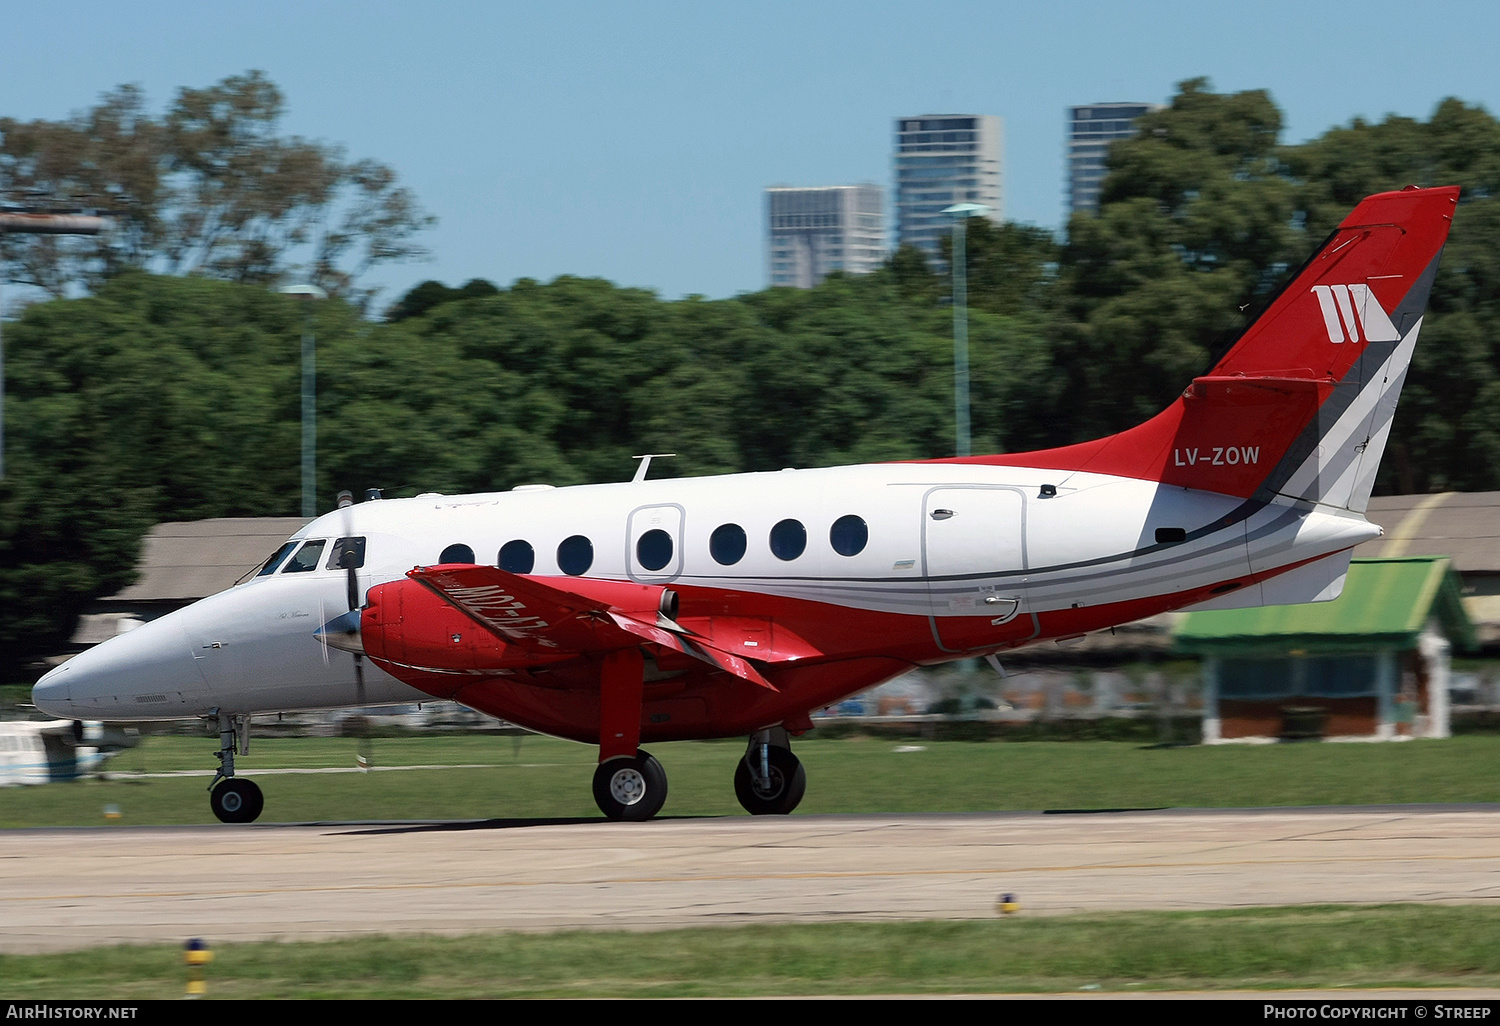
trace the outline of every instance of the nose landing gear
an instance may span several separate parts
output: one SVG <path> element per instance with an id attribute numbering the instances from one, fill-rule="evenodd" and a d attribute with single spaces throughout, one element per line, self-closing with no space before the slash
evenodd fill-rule
<path id="1" fill-rule="evenodd" d="M 248 753 L 249 716 L 233 717 L 215 710 L 220 736 L 221 748 L 217 754 L 220 764 L 210 788 L 210 806 L 216 818 L 225 823 L 247 823 L 256 820 L 263 809 L 264 801 L 262 791 L 253 781 L 235 777 L 234 758 L 237 747 L 240 755 Z"/>
<path id="2" fill-rule="evenodd" d="M 260 814 L 263 808 L 263 796 L 260 788 L 252 781 L 241 778 L 221 779 L 210 792 L 211 807 L 215 815 L 223 823 L 246 823 L 254 821 Z"/>

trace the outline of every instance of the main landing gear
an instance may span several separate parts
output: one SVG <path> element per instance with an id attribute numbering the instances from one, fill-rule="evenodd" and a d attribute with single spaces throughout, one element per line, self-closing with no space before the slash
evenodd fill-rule
<path id="1" fill-rule="evenodd" d="M 626 649 L 608 653 L 600 662 L 600 759 L 593 778 L 593 794 L 597 805 L 608 819 L 640 822 L 654 817 L 664 805 L 668 791 L 666 775 L 659 762 L 639 747 L 643 701 L 643 656 L 638 649 Z M 751 736 L 745 756 L 737 764 L 734 779 L 735 792 L 742 806 L 753 815 L 785 815 L 795 810 L 806 792 L 806 774 L 799 760 L 791 753 L 789 735 L 784 726 L 761 729 Z"/>
<path id="2" fill-rule="evenodd" d="M 645 750 L 638 750 L 634 756 L 616 756 L 600 762 L 593 777 L 593 793 L 597 806 L 609 819 L 639 822 L 652 818 L 660 811 L 667 797 L 667 779 L 661 764 Z"/>
<path id="3" fill-rule="evenodd" d="M 251 780 L 235 777 L 234 758 L 237 748 L 240 755 L 248 754 L 249 716 L 233 717 L 215 710 L 222 745 L 217 755 L 221 764 L 210 787 L 210 803 L 212 811 L 222 823 L 247 823 L 256 820 L 263 809 L 264 799 L 260 788 Z"/>
<path id="4" fill-rule="evenodd" d="M 744 809 L 753 815 L 783 815 L 791 813 L 803 798 L 806 788 L 806 773 L 800 761 L 789 749 L 786 731 L 780 727 L 758 732 L 751 739 L 744 757 L 737 763 L 734 778 L 736 796 Z M 633 756 L 615 755 L 600 762 L 593 776 L 593 795 L 600 810 L 611 820 L 641 822 L 654 817 L 664 805 L 668 791 L 666 775 L 659 761 L 645 750 L 637 750 Z"/>
<path id="5" fill-rule="evenodd" d="M 793 811 L 803 798 L 806 788 L 806 775 L 803 766 L 790 749 L 788 733 L 782 726 L 759 731 L 751 737 L 746 753 L 737 765 L 734 778 L 736 796 L 744 809 L 753 815 L 785 815 Z"/>

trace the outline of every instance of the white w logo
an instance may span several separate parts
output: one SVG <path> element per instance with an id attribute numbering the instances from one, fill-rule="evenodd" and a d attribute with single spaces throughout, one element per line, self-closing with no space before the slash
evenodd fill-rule
<path id="1" fill-rule="evenodd" d="M 1311 288 L 1318 298 L 1330 343 L 1341 343 L 1345 341 L 1346 330 L 1349 341 L 1358 343 L 1363 329 L 1365 342 L 1391 342 L 1400 340 L 1399 333 L 1366 284 L 1344 285 L 1316 285 Z"/>

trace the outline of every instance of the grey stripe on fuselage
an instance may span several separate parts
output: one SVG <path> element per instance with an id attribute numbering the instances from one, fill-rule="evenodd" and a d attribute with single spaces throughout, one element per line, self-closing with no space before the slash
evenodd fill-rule
<path id="1" fill-rule="evenodd" d="M 730 587 L 754 584 L 778 586 L 781 592 L 808 592 L 817 596 L 817 600 L 832 601 L 836 596 L 863 599 L 879 598 L 891 604 L 926 611 L 928 599 L 968 593 L 973 582 L 993 582 L 997 587 L 1026 585 L 1029 590 L 1070 586 L 1078 588 L 1078 595 L 1085 598 L 1113 587 L 1122 575 L 1142 576 L 1142 585 L 1150 582 L 1153 571 L 1170 570 L 1174 576 L 1180 575 L 1186 560 L 1202 561 L 1193 572 L 1210 575 L 1222 569 L 1228 578 L 1247 574 L 1245 534 L 1236 534 L 1195 550 L 1184 550 L 1184 546 L 1235 528 L 1268 504 L 1248 499 L 1225 516 L 1190 533 L 1184 542 L 1157 544 L 1083 561 L 1051 566 L 925 578 L 883 578 L 877 579 L 796 577 L 718 578 L 704 577 L 680 578 L 687 583 L 699 582 L 713 587 Z M 1257 537 L 1283 528 L 1302 515 L 1289 507 L 1255 532 Z M 928 591 L 914 592 L 911 585 L 925 582 Z M 1152 554 L 1163 557 L 1144 564 L 1137 561 Z M 907 587 L 888 587 L 898 581 Z"/>

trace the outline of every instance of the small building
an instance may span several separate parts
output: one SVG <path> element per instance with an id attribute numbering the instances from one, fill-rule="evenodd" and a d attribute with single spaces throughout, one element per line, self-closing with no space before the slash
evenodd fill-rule
<path id="1" fill-rule="evenodd" d="M 1500 491 L 1470 493 L 1450 492 L 1421 495 L 1384 496 L 1372 499 L 1365 516 L 1384 530 L 1383 536 L 1355 547 L 1355 557 L 1447 556 L 1463 581 L 1463 606 L 1474 626 L 1481 646 L 1487 650 L 1500 651 Z"/>
<path id="2" fill-rule="evenodd" d="M 114 595 L 95 601 L 81 619 L 70 644 L 69 655 L 230 587 L 256 569 L 293 534 L 309 522 L 303 517 L 263 517 L 259 518 L 227 518 L 157 524 L 144 540 L 135 582 Z"/>
<path id="3" fill-rule="evenodd" d="M 1447 557 L 1353 559 L 1342 595 L 1332 602 L 1194 612 L 1185 617 L 1176 631 L 1176 648 L 1203 656 L 1204 742 L 1274 738 L 1328 737 L 1370 739 L 1449 736 L 1448 686 L 1452 647 L 1476 648 L 1475 632 L 1460 597 L 1460 580 Z"/>

